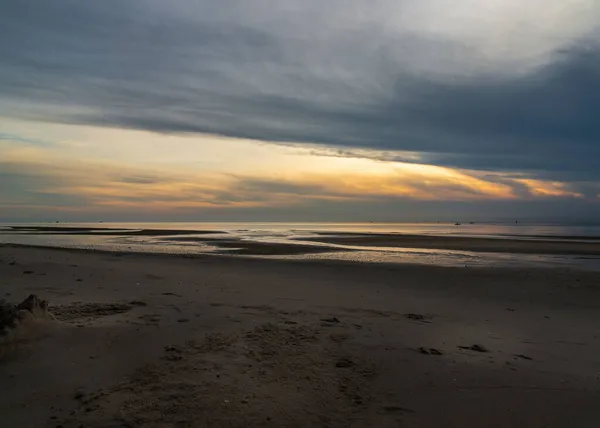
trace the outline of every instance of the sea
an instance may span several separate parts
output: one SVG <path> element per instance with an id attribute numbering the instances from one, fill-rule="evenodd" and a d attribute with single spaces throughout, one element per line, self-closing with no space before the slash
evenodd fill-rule
<path id="1" fill-rule="evenodd" d="M 525 267 L 529 266 L 578 269 L 600 271 L 600 257 L 595 256 L 488 253 L 468 251 L 393 247 L 351 246 L 300 241 L 304 238 L 350 233 L 405 234 L 439 236 L 483 237 L 487 238 L 536 240 L 543 239 L 593 242 L 600 244 L 600 225 L 533 224 L 521 223 L 469 223 L 465 224 L 445 223 L 320 223 L 247 222 L 171 222 L 111 223 L 105 222 L 83 223 L 20 223 L 0 225 L 0 244 L 15 244 L 109 251 L 195 255 L 204 254 L 226 257 L 271 258 L 297 260 L 331 260 L 362 263 L 405 263 L 443 266 L 490 267 Z M 235 255 L 235 248 L 224 249 L 203 240 L 207 231 L 218 232 L 210 234 L 211 240 L 215 239 L 280 244 L 296 244 L 335 247 L 335 251 L 304 254 L 272 255 Z M 127 232 L 144 230 L 178 231 L 176 240 L 167 232 L 154 236 L 136 235 L 126 236 Z M 89 229 L 84 233 L 75 234 L 58 231 L 57 227 L 68 228 Z M 52 231 L 30 231 L 12 228 L 25 226 L 45 228 L 52 227 Z M 125 232 L 123 235 L 104 235 L 103 229 Z"/>

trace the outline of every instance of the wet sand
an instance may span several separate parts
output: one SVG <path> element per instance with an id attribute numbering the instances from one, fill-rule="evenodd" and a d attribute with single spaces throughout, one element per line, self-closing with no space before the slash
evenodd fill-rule
<path id="1" fill-rule="evenodd" d="M 357 246 L 435 249 L 506 253 L 531 254 L 593 255 L 600 255 L 600 238 L 580 237 L 524 237 L 525 239 L 445 236 L 437 236 L 398 234 L 357 234 L 345 233 L 332 236 L 325 235 L 313 238 L 304 238 L 298 241 L 308 241 L 341 245 Z M 590 242 L 591 239 L 597 239 L 598 242 Z"/>
<path id="2" fill-rule="evenodd" d="M 1 297 L 17 302 L 34 293 L 47 300 L 58 321 L 39 323 L 37 331 L 0 359 L 0 414 L 5 427 L 405 427 L 571 427 L 597 427 L 599 422 L 600 278 L 597 273 L 560 269 L 496 269 L 270 260 L 207 256 L 187 257 L 59 250 L 5 246 L 0 248 Z"/>
<path id="3" fill-rule="evenodd" d="M 218 252 L 226 254 L 251 255 L 266 255 L 270 256 L 285 255 L 300 255 L 307 254 L 328 253 L 342 251 L 348 252 L 352 250 L 346 248 L 323 245 L 324 246 L 303 243 L 298 241 L 286 243 L 287 242 L 264 242 L 221 237 L 217 238 L 191 236 L 193 237 L 167 237 L 163 240 L 173 243 L 196 243 L 207 244 L 216 247 Z"/>
<path id="4" fill-rule="evenodd" d="M 107 236 L 147 236 L 145 237 L 161 236 L 188 235 L 192 233 L 196 235 L 202 235 L 217 234 L 222 232 L 216 231 L 212 231 L 202 230 L 202 231 L 171 229 L 145 229 L 135 230 L 108 228 L 74 227 L 63 226 L 11 226 L 1 230 L 1 234 L 28 234 L 32 235 L 39 234 L 55 234 Z"/>
<path id="5" fill-rule="evenodd" d="M 126 229 L 54 226 L 11 226 L 0 231 L 0 235 L 34 236 L 38 235 L 51 236 L 77 235 L 103 237 L 139 237 L 156 238 L 163 242 L 177 244 L 205 244 L 214 248 L 204 252 L 227 254 L 270 256 L 295 255 L 372 250 L 383 247 L 405 249 L 431 249 L 494 253 L 584 256 L 600 256 L 600 237 L 588 236 L 556 236 L 526 235 L 519 237 L 511 236 L 490 238 L 486 237 L 416 235 L 397 233 L 312 232 L 313 237 L 279 238 L 279 242 L 236 236 L 227 231 L 174 229 Z M 198 246 L 198 253 L 202 251 Z"/>

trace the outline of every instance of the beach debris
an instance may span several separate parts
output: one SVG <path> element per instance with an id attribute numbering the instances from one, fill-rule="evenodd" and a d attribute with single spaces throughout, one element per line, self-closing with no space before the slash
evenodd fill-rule
<path id="1" fill-rule="evenodd" d="M 143 307 L 147 306 L 147 303 L 139 300 L 133 300 L 128 303 L 133 306 L 138 306 Z"/>
<path id="2" fill-rule="evenodd" d="M 25 270 L 27 271 L 23 271 L 23 274 L 30 275 L 28 274 L 32 274 L 35 272 L 31 270 Z"/>
<path id="3" fill-rule="evenodd" d="M 189 322 L 189 319 L 187 318 L 180 318 L 176 321 L 180 323 L 185 323 Z"/>
<path id="4" fill-rule="evenodd" d="M 76 282 L 80 282 L 84 281 L 80 278 L 76 279 Z"/>
<path id="5" fill-rule="evenodd" d="M 172 296 L 181 297 L 181 295 L 175 293 L 169 292 L 165 292 L 163 293 L 162 294 L 162 295 L 167 296 Z"/>
<path id="6" fill-rule="evenodd" d="M 478 344 L 474 344 L 470 346 L 458 346 L 459 349 L 466 350 L 471 350 L 477 352 L 483 353 L 487 353 L 490 352 L 487 348 L 482 345 Z"/>
<path id="7" fill-rule="evenodd" d="M 329 323 L 340 323 L 340 320 L 336 317 L 330 317 L 332 318 L 327 318 L 321 319 L 321 321 Z"/>
<path id="8" fill-rule="evenodd" d="M 506 308 L 507 311 L 513 312 L 516 310 L 513 308 Z"/>
<path id="9" fill-rule="evenodd" d="M 14 266 L 18 264 L 16 261 L 13 261 L 9 263 L 10 266 Z"/>

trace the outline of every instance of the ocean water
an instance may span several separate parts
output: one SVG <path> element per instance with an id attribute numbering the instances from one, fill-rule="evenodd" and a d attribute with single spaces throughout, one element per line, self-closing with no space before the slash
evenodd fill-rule
<path id="1" fill-rule="evenodd" d="M 185 254 L 217 254 L 223 256 L 235 256 L 232 248 L 224 249 L 204 239 L 209 236 L 211 240 L 243 241 L 335 247 L 336 251 L 315 253 L 271 256 L 259 255 L 243 256 L 250 257 L 314 260 L 340 260 L 361 263 L 411 263 L 446 266 L 502 266 L 509 267 L 532 266 L 561 267 L 600 271 L 600 257 L 591 256 L 482 253 L 467 251 L 409 248 L 336 245 L 313 242 L 299 242 L 295 239 L 316 237 L 323 234 L 334 235 L 341 233 L 395 233 L 442 236 L 487 237 L 502 239 L 526 239 L 583 240 L 600 244 L 600 226 L 587 225 L 482 223 L 456 225 L 452 223 L 273 223 L 211 223 L 207 222 L 185 223 L 66 223 L 4 224 L 0 226 L 0 243 L 7 243 L 116 251 Z M 106 236 L 101 229 L 107 228 L 125 231 L 149 230 L 178 231 L 176 236 L 163 235 L 157 236 Z M 98 229 L 85 234 L 71 234 L 58 231 L 47 232 L 13 231 L 10 226 L 30 226 Z M 209 235 L 201 234 L 208 231 L 217 232 Z"/>

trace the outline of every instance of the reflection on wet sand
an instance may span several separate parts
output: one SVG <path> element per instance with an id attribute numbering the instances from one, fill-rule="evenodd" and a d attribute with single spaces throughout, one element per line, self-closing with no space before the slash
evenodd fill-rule
<path id="1" fill-rule="evenodd" d="M 525 235 L 511 236 L 500 234 L 494 237 L 450 234 L 442 235 L 399 233 L 377 233 L 278 228 L 206 230 L 202 228 L 140 228 L 83 226 L 27 226 L 8 226 L 0 230 L 0 243 L 11 244 L 88 249 L 123 252 L 136 252 L 199 255 L 204 254 L 245 256 L 296 259 L 314 259 L 369 263 L 410 263 L 459 267 L 536 265 L 569 267 L 600 270 L 600 240 L 594 236 L 558 235 Z"/>

